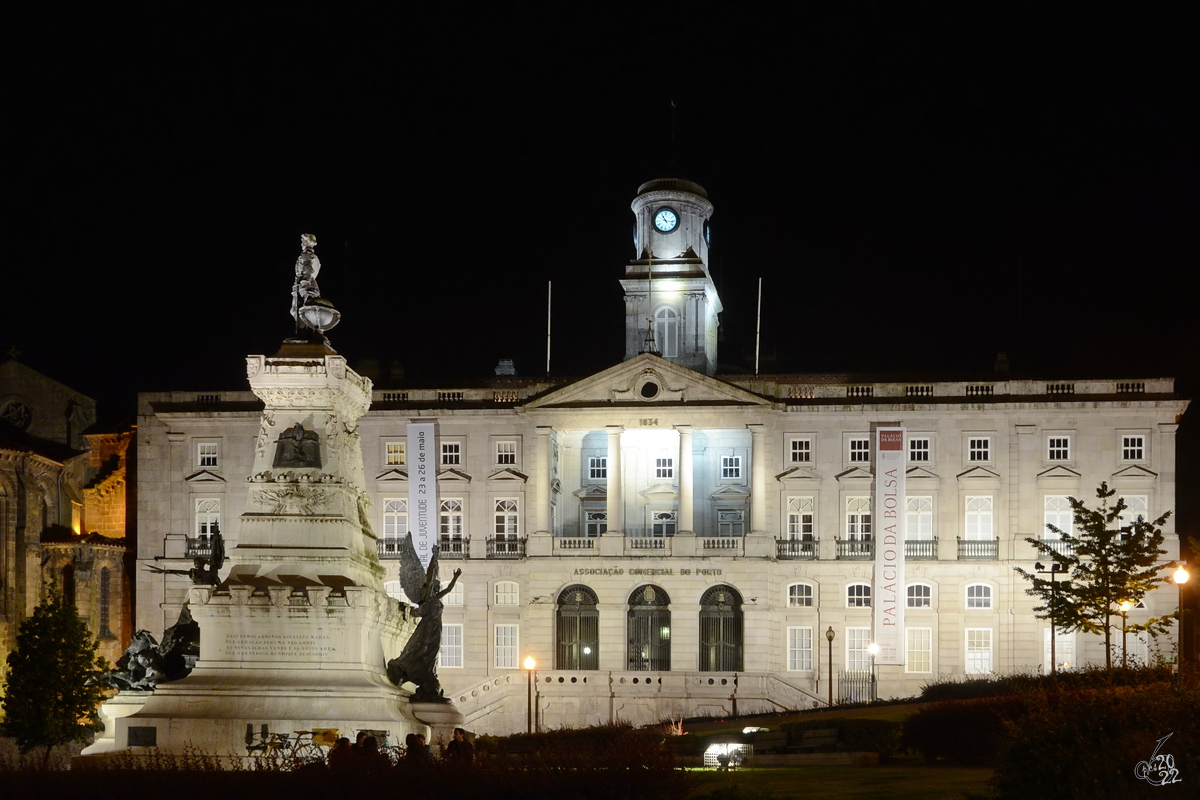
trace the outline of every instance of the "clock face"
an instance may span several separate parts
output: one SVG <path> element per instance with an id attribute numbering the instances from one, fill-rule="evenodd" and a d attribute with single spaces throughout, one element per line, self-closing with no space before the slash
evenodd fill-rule
<path id="1" fill-rule="evenodd" d="M 662 208 L 656 214 L 654 218 L 655 227 L 661 232 L 666 233 L 673 231 L 678 226 L 678 219 L 676 214 L 671 208 Z"/>

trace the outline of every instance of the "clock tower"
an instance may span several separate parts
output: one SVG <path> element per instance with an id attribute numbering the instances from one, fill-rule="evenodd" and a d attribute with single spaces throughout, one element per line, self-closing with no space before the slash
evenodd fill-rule
<path id="1" fill-rule="evenodd" d="M 635 259 L 628 263 L 621 283 L 625 294 L 626 318 L 626 360 L 648 350 L 681 365 L 710 376 L 716 373 L 718 315 L 723 309 L 709 270 L 711 203 L 704 188 L 686 179 L 656 179 L 641 185 L 633 202 Z"/>

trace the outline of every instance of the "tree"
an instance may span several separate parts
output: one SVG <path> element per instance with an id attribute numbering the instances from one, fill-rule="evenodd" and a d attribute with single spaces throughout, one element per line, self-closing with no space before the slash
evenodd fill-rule
<path id="1" fill-rule="evenodd" d="M 1139 516 L 1132 520 L 1123 519 L 1126 505 L 1121 497 L 1110 505 L 1115 492 L 1102 483 L 1096 492 L 1101 507 L 1093 509 L 1073 497 L 1069 497 L 1077 536 L 1051 525 L 1045 526 L 1060 537 L 1062 545 L 1058 547 L 1040 539 L 1026 538 L 1037 549 L 1040 557 L 1063 565 L 1064 578 L 1058 580 L 1056 589 L 1051 581 L 1019 568 L 1016 572 L 1033 583 L 1026 593 L 1041 599 L 1042 604 L 1034 608 L 1037 617 L 1051 619 L 1054 628 L 1105 635 L 1106 668 L 1112 667 L 1111 640 L 1113 617 L 1120 618 L 1119 605 L 1125 601 L 1136 604 L 1167 578 L 1160 574 L 1159 556 L 1164 555 L 1162 526 L 1171 515 L 1169 511 L 1151 522 Z M 1170 614 L 1127 626 L 1126 630 L 1157 635 L 1166 632 L 1177 615 Z"/>
<path id="2" fill-rule="evenodd" d="M 104 659 L 97 655 L 98 642 L 91 638 L 86 626 L 72 605 L 67 604 L 61 595 L 54 593 L 21 625 L 16 641 L 16 647 L 7 658 L 8 672 L 3 702 L 7 733 L 14 738 L 23 754 L 39 746 L 46 746 L 43 767 L 47 767 L 52 747 L 74 741 L 87 741 L 92 731 L 99 728 L 98 706 L 105 698 L 105 687 L 88 685 L 88 680 L 108 670 Z"/>

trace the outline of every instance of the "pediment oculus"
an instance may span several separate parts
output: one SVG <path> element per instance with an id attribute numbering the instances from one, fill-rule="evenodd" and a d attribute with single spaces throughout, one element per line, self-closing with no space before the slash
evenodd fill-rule
<path id="1" fill-rule="evenodd" d="M 529 408 L 608 404 L 643 405 L 658 403 L 689 403 L 757 406 L 771 406 L 769 400 L 735 386 L 688 369 L 651 354 L 645 353 L 531 401 L 525 406 Z"/>

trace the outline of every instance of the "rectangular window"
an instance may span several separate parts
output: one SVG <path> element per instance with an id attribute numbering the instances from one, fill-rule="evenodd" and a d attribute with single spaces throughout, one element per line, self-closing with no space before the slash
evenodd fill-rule
<path id="1" fill-rule="evenodd" d="M 1145 460 L 1145 437 L 1141 435 L 1122 435 L 1122 461 L 1141 461 Z"/>
<path id="2" fill-rule="evenodd" d="M 197 536 L 205 538 L 220 533 L 220 522 L 221 500 L 214 498 L 196 500 L 195 529 Z"/>
<path id="3" fill-rule="evenodd" d="M 494 505 L 494 532 L 498 538 L 516 538 L 519 534 L 519 508 L 517 499 L 497 499 Z"/>
<path id="4" fill-rule="evenodd" d="M 906 628 L 906 672 L 912 672 L 925 673 L 932 672 L 932 632 L 930 628 Z"/>
<path id="5" fill-rule="evenodd" d="M 1052 461 L 1070 461 L 1070 438 L 1065 436 L 1053 436 L 1048 438 L 1047 443 L 1047 460 Z"/>
<path id="6" fill-rule="evenodd" d="M 589 480 L 607 480 L 607 459 L 604 455 L 597 457 L 588 457 L 588 476 Z"/>
<path id="7" fill-rule="evenodd" d="M 406 499 L 393 498 L 384 500 L 383 521 L 383 530 L 385 538 L 394 539 L 402 538 L 408 533 L 407 512 L 408 504 Z"/>
<path id="8" fill-rule="evenodd" d="M 592 511 L 584 510 L 585 536 L 592 537 L 603 535 L 607 529 L 607 511 Z"/>
<path id="9" fill-rule="evenodd" d="M 790 459 L 791 463 L 812 463 L 812 443 L 811 439 L 803 438 L 801 439 L 792 439 L 790 442 Z"/>
<path id="10" fill-rule="evenodd" d="M 717 513 L 718 521 L 718 535 L 724 537 L 744 535 L 744 523 L 745 511 L 740 509 L 718 509 Z"/>
<path id="11" fill-rule="evenodd" d="M 214 467 L 218 466 L 218 443 L 214 442 L 202 442 L 197 444 L 197 460 L 198 466 L 205 467 Z"/>
<path id="12" fill-rule="evenodd" d="M 517 669 L 519 665 L 519 625 L 496 625 L 494 629 L 494 667 L 501 669 Z"/>
<path id="13" fill-rule="evenodd" d="M 848 453 L 850 462 L 861 462 L 865 463 L 870 461 L 870 438 L 856 438 L 849 439 L 849 448 Z"/>
<path id="14" fill-rule="evenodd" d="M 1052 660 L 1057 661 L 1058 670 L 1067 670 L 1076 665 L 1075 654 L 1075 634 L 1058 627 L 1052 655 L 1050 641 L 1051 629 L 1047 626 L 1043 631 L 1044 658 L 1043 664 L 1050 665 Z M 1047 673 L 1051 672 L 1048 665 L 1043 672 Z"/>
<path id="15" fill-rule="evenodd" d="M 905 536 L 906 540 L 932 541 L 933 536 L 933 525 L 932 498 L 925 496 L 909 496 L 906 501 L 906 521 Z"/>
<path id="16" fill-rule="evenodd" d="M 441 668 L 461 668 L 463 664 L 463 624 L 442 624 L 441 643 L 436 667 Z"/>
<path id="17" fill-rule="evenodd" d="M 967 628 L 966 632 L 966 674 L 983 674 L 992 672 L 992 630 L 985 628 Z"/>
<path id="18" fill-rule="evenodd" d="M 721 467 L 721 475 L 722 479 L 741 479 L 741 456 L 722 456 Z"/>
<path id="19" fill-rule="evenodd" d="M 870 628 L 846 628 L 846 670 L 851 671 L 866 671 L 870 669 L 870 656 L 868 648 L 870 643 Z"/>
<path id="20" fill-rule="evenodd" d="M 671 457 L 656 457 L 654 465 L 654 475 L 656 479 L 674 479 L 674 459 Z"/>
<path id="21" fill-rule="evenodd" d="M 1057 540 L 1061 538 L 1059 533 L 1052 530 L 1048 527 L 1052 525 L 1060 531 L 1072 535 L 1073 511 L 1071 507 L 1069 497 L 1065 496 L 1046 496 L 1045 501 L 1045 515 L 1044 519 L 1046 526 L 1043 536 L 1048 540 Z"/>
<path id="22" fill-rule="evenodd" d="M 441 537 L 445 537 L 461 539 L 464 531 L 463 522 L 464 518 L 462 501 L 457 499 L 445 499 L 440 502 L 439 511 L 439 533 Z"/>
<path id="23" fill-rule="evenodd" d="M 993 498 L 989 496 L 967 496 L 966 501 L 966 513 L 964 529 L 965 539 L 973 541 L 989 541 L 993 539 Z"/>
<path id="24" fill-rule="evenodd" d="M 931 586 L 923 584 L 914 584 L 907 587 L 907 607 L 912 608 L 931 608 Z"/>
<path id="25" fill-rule="evenodd" d="M 851 540 L 870 540 L 872 532 L 871 502 L 869 498 L 863 497 L 852 497 L 847 499 L 846 528 L 847 538 Z"/>
<path id="26" fill-rule="evenodd" d="M 676 532 L 677 520 L 677 512 L 673 510 L 669 511 L 657 511 L 651 513 L 651 535 L 655 537 L 674 536 Z"/>
<path id="27" fill-rule="evenodd" d="M 455 442 L 443 442 L 441 445 L 441 464 L 446 466 L 461 465 L 462 461 L 461 443 Z"/>
<path id="28" fill-rule="evenodd" d="M 385 466 L 404 466 L 406 463 L 406 442 L 398 441 L 390 441 L 385 443 Z"/>
<path id="29" fill-rule="evenodd" d="M 908 440 L 909 447 L 908 450 L 908 460 L 911 462 L 929 462 L 931 449 L 930 444 L 930 439 L 927 437 L 913 437 Z"/>
<path id="30" fill-rule="evenodd" d="M 968 439 L 968 462 L 991 462 L 990 449 L 990 438 L 985 437 Z"/>
<path id="31" fill-rule="evenodd" d="M 495 463 L 499 465 L 514 465 L 517 463 L 516 454 L 516 442 L 512 441 L 499 441 L 495 443 L 496 452 L 495 455 L 496 461 Z"/>
<path id="32" fill-rule="evenodd" d="M 789 627 L 787 631 L 788 635 L 788 671 L 810 671 L 813 667 L 813 640 L 811 627 Z"/>
<path id="33" fill-rule="evenodd" d="M 787 521 L 789 538 L 810 541 L 814 540 L 815 530 L 814 500 L 810 497 L 789 497 L 788 502 L 788 514 Z"/>

